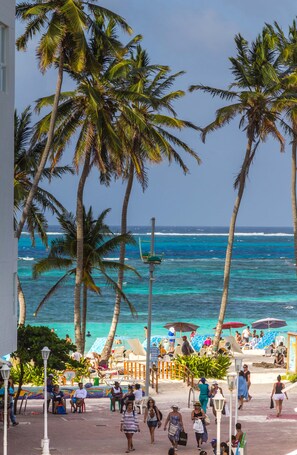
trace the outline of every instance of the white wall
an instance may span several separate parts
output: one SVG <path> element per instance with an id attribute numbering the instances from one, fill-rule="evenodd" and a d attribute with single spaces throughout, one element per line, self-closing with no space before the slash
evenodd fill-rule
<path id="1" fill-rule="evenodd" d="M 15 42 L 15 4 L 14 0 L 0 0 L 0 23 L 6 25 L 7 47 L 7 84 L 5 92 L 0 91 L 0 194 L 0 356 L 7 354 L 15 350 L 16 346 L 17 313 L 15 281 L 17 269 L 17 243 L 14 238 L 13 225 L 13 168 L 14 146 L 14 64 Z"/>

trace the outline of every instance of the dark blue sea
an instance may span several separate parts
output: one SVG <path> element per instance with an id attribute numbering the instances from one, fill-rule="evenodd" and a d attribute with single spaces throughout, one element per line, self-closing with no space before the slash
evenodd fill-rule
<path id="1" fill-rule="evenodd" d="M 155 250 L 158 255 L 162 255 L 162 263 L 156 267 L 153 289 L 153 334 L 161 334 L 166 332 L 162 325 L 181 320 L 196 322 L 200 327 L 200 333 L 209 333 L 215 325 L 219 310 L 222 290 L 224 262 L 228 231 L 227 228 L 193 227 L 164 227 L 156 226 Z M 249 322 L 266 317 L 273 317 L 285 319 L 290 330 L 296 330 L 297 312 L 297 279 L 294 265 L 292 228 L 238 228 L 235 237 L 228 306 L 226 320 L 235 320 Z M 32 266 L 36 260 L 47 255 L 47 251 L 38 239 L 35 248 L 31 246 L 30 237 L 24 233 L 19 244 L 19 272 L 28 307 L 27 322 L 45 324 L 56 329 L 59 336 L 65 336 L 66 331 L 73 335 L 73 298 L 74 282 L 71 278 L 61 286 L 54 295 L 44 306 L 36 319 L 33 314 L 38 304 L 54 283 L 63 275 L 62 271 L 52 271 L 33 281 Z M 124 291 L 135 306 L 139 317 L 133 319 L 127 306 L 123 302 L 118 335 L 143 336 L 143 328 L 147 320 L 148 288 L 148 266 L 141 262 L 138 243 L 140 238 L 143 252 L 150 251 L 150 227 L 141 227 L 131 226 L 130 228 L 137 244 L 128 246 L 126 254 L 128 264 L 136 268 L 141 275 L 141 280 L 130 272 L 125 275 Z M 89 294 L 88 327 L 92 334 L 92 341 L 97 336 L 103 336 L 107 334 L 112 315 L 114 302 L 114 293 L 101 276 L 95 274 L 96 283 L 101 287 L 102 295 Z M 57 226 L 51 226 L 48 233 L 49 242 L 61 234 Z M 113 233 L 119 232 L 119 228 L 113 227 Z M 114 252 L 113 258 L 118 258 L 118 252 Z"/>

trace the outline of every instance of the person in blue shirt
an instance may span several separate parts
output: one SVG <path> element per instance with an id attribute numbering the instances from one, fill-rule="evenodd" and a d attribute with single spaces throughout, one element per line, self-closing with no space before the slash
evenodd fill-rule
<path id="1" fill-rule="evenodd" d="M 54 387 L 53 381 L 54 375 L 50 373 L 48 376 L 47 381 L 47 410 L 49 410 L 49 406 L 53 395 L 53 391 Z"/>
<path id="2" fill-rule="evenodd" d="M 9 380 L 8 385 L 8 389 L 7 387 L 8 395 L 7 420 L 8 428 L 9 426 L 9 417 L 12 422 L 13 426 L 19 425 L 17 421 L 16 423 L 16 419 L 13 410 L 13 404 L 14 388 L 11 386 L 12 384 Z M 4 401 L 5 391 L 4 382 L 2 378 L 0 378 L 0 411 L 3 412 L 4 406 Z"/>
<path id="3" fill-rule="evenodd" d="M 168 332 L 168 339 L 170 344 L 170 348 L 173 349 L 174 349 L 175 341 L 175 331 L 174 327 L 170 327 L 169 331 Z"/>

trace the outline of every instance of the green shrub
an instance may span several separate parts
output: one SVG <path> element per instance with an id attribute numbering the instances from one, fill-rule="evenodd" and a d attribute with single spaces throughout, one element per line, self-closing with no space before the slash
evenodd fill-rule
<path id="1" fill-rule="evenodd" d="M 297 373 L 288 373 L 285 377 L 284 375 L 284 379 L 286 379 L 293 383 L 297 382 Z"/>
<path id="2" fill-rule="evenodd" d="M 189 356 L 179 356 L 176 358 L 176 362 L 186 366 L 191 371 L 195 378 L 199 378 L 203 377 L 210 378 L 222 379 L 226 377 L 229 368 L 231 364 L 230 358 L 222 355 L 215 357 L 209 357 L 203 356 L 191 355 Z"/>

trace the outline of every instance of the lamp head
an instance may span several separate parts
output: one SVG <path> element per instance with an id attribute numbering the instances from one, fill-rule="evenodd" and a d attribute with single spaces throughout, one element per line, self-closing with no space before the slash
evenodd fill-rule
<path id="1" fill-rule="evenodd" d="M 50 350 L 46 345 L 41 351 L 43 360 L 48 360 L 49 356 L 51 351 Z"/>
<path id="2" fill-rule="evenodd" d="M 10 373 L 10 369 L 7 364 L 4 364 L 1 369 L 1 374 L 4 381 L 9 379 Z"/>
<path id="3" fill-rule="evenodd" d="M 227 381 L 228 387 L 231 392 L 236 388 L 236 384 L 237 374 L 235 373 L 229 373 L 227 376 Z"/>
<path id="4" fill-rule="evenodd" d="M 242 362 L 242 358 L 235 358 L 235 369 L 236 373 L 238 373 L 241 371 L 243 360 Z"/>
<path id="5" fill-rule="evenodd" d="M 215 407 L 216 412 L 222 412 L 224 406 L 225 400 L 225 399 L 220 392 L 218 392 L 213 399 L 214 409 Z"/>

